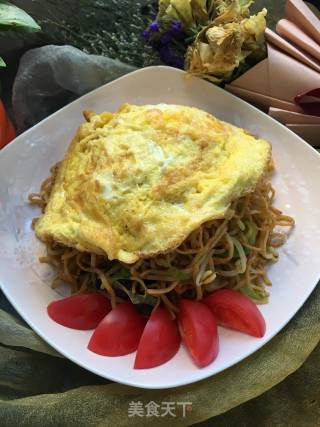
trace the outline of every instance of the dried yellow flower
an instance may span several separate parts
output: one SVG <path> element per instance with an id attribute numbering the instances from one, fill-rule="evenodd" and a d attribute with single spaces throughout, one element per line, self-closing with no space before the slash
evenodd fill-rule
<path id="1" fill-rule="evenodd" d="M 213 0 L 159 0 L 159 11 L 158 18 L 166 21 L 179 20 L 182 24 L 184 30 L 188 32 L 190 30 L 202 24 L 204 25 L 208 23 L 209 20 L 213 18 L 214 13 L 215 9 Z"/>
<path id="2" fill-rule="evenodd" d="M 266 25 L 265 17 L 268 12 L 264 9 L 256 15 L 238 20 L 233 17 L 232 22 L 227 22 L 232 18 L 226 9 L 223 19 L 224 23 L 222 23 L 222 14 L 218 17 L 210 24 L 205 27 L 198 35 L 194 43 L 188 48 L 186 56 L 186 68 L 191 73 L 207 79 L 215 83 L 226 81 L 230 81 L 238 67 L 245 65 L 245 60 L 249 57 L 256 62 L 265 56 L 264 32 Z"/>

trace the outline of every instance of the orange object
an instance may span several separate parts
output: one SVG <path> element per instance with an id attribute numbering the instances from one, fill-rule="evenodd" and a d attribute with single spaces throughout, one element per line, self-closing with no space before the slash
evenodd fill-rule
<path id="1" fill-rule="evenodd" d="M 14 127 L 10 120 L 8 118 L 2 102 L 0 99 L 0 149 L 4 147 L 6 145 L 16 137 L 16 132 Z"/>

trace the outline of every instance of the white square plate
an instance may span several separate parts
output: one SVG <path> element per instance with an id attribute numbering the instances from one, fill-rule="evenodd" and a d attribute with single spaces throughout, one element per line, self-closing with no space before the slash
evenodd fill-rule
<path id="1" fill-rule="evenodd" d="M 273 337 L 292 317 L 305 301 L 315 287 L 320 275 L 320 264 L 317 256 L 320 252 L 320 199 L 319 194 L 320 172 L 320 158 L 318 153 L 285 127 L 248 104 L 208 82 L 195 78 L 186 78 L 185 72 L 167 67 L 151 67 L 136 71 L 95 90 L 65 107 L 20 136 L 0 153 L 0 283 L 5 294 L 19 313 L 40 336 L 65 356 L 85 368 L 103 377 L 122 383 L 145 388 L 167 388 L 191 383 L 215 374 L 233 365 L 257 350 Z M 37 208 L 31 207 L 26 203 L 28 193 L 38 190 L 43 179 L 47 177 L 51 166 L 61 159 L 78 126 L 83 121 L 82 110 L 105 111 L 115 111 L 124 102 L 135 104 L 147 104 L 168 103 L 194 106 L 205 110 L 224 120 L 245 128 L 271 142 L 277 169 L 274 179 L 274 185 L 277 191 L 276 204 L 296 220 L 296 226 L 287 243 L 280 251 L 280 261 L 271 267 L 269 273 L 273 283 L 269 304 L 261 307 L 267 326 L 266 334 L 262 340 L 224 329 L 220 329 L 220 352 L 217 359 L 206 368 L 196 368 L 183 346 L 171 361 L 159 367 L 148 370 L 136 370 L 132 368 L 135 354 L 113 358 L 99 356 L 86 349 L 91 332 L 70 330 L 55 323 L 47 316 L 46 306 L 64 292 L 50 289 L 51 269 L 38 263 L 38 257 L 43 251 L 43 246 L 35 237 L 30 227 L 32 218 L 38 214 Z"/>

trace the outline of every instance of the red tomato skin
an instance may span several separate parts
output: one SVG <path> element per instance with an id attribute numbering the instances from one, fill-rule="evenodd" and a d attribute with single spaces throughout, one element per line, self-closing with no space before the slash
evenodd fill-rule
<path id="1" fill-rule="evenodd" d="M 139 343 L 134 365 L 134 369 L 143 369 L 152 368 L 163 364 L 172 359 L 179 349 L 181 340 L 176 320 L 173 320 L 170 314 L 166 308 L 159 306 L 152 313 L 145 327 Z"/>
<path id="2" fill-rule="evenodd" d="M 0 99 L 0 150 L 6 143 L 6 124 L 7 118 L 6 120 L 6 115 L 2 101 Z"/>
<path id="3" fill-rule="evenodd" d="M 105 296 L 100 293 L 87 293 L 83 294 L 73 295 L 63 299 L 51 302 L 47 307 L 47 311 L 50 318 L 61 325 L 74 329 L 81 330 L 88 330 L 95 329 L 100 322 L 112 308 L 109 300 Z"/>
<path id="4" fill-rule="evenodd" d="M 8 118 L 5 111 L 2 101 L 0 99 L 0 149 L 2 148 L 12 140 L 16 137 L 16 132 L 11 122 Z"/>
<path id="5" fill-rule="evenodd" d="M 136 309 L 132 303 L 128 301 L 123 301 L 110 311 L 99 324 L 93 333 L 89 342 L 88 347 L 89 350 L 97 354 L 107 356 L 120 356 L 129 354 L 133 352 L 137 349 L 146 321 L 136 310 Z"/>
<path id="6" fill-rule="evenodd" d="M 179 310 L 178 319 L 180 332 L 183 340 L 193 359 L 197 366 L 201 368 L 206 366 L 212 362 L 217 357 L 219 350 L 219 340 L 216 320 L 210 309 L 205 305 L 200 302 L 193 300 L 181 299 L 179 305 Z"/>
<path id="7" fill-rule="evenodd" d="M 215 316 L 219 325 L 245 333 L 252 336 L 260 338 L 264 336 L 266 329 L 265 320 L 257 307 L 249 298 L 237 291 L 230 289 L 221 289 L 204 298 L 204 302 L 211 310 Z"/>

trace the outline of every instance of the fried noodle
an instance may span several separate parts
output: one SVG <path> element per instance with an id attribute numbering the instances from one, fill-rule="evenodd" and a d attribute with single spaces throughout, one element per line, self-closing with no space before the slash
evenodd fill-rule
<path id="1" fill-rule="evenodd" d="M 145 259 L 141 259 L 131 265 L 115 260 L 111 261 L 105 256 L 79 251 L 56 242 L 46 242 L 47 255 L 40 258 L 40 262 L 51 264 L 57 269 L 57 275 L 53 282 L 53 287 L 57 287 L 63 282 L 68 283 L 74 293 L 102 289 L 106 291 L 113 306 L 123 297 L 129 298 L 134 304 L 146 304 L 153 307 L 162 301 L 173 315 L 178 311 L 177 302 L 180 296 L 199 300 L 212 291 L 222 288 L 232 288 L 245 294 L 257 303 L 267 303 L 269 295 L 267 289 L 271 284 L 266 272 L 267 263 L 278 261 L 277 248 L 285 242 L 289 230 L 294 226 L 294 220 L 272 206 L 275 193 L 270 181 L 270 176 L 266 175 L 259 183 L 254 191 L 232 202 L 223 219 L 217 219 L 205 223 L 191 233 L 181 245 L 170 252 Z M 29 203 L 39 205 L 43 212 L 48 202 L 59 163 L 51 169 L 51 176 L 42 183 L 40 192 L 29 195 Z"/>

